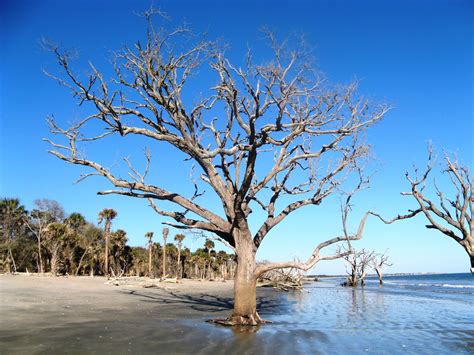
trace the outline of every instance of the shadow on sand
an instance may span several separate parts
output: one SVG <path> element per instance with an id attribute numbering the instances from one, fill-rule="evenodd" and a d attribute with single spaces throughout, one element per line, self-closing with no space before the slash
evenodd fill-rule
<path id="1" fill-rule="evenodd" d="M 232 310 L 233 306 L 233 299 L 229 297 L 220 296 L 201 293 L 193 295 L 177 293 L 172 291 L 162 290 L 165 294 L 159 294 L 151 293 L 135 290 L 122 290 L 121 292 L 140 299 L 143 302 L 157 303 L 176 306 L 185 305 L 196 311 L 204 313 L 213 313 L 228 310 Z M 275 294 L 270 294 L 257 298 L 257 308 L 261 314 L 275 313 L 282 310 L 288 306 L 288 304 Z"/>

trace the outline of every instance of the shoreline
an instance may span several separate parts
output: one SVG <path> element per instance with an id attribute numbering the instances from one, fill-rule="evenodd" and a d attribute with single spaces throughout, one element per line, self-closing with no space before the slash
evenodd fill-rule
<path id="1" fill-rule="evenodd" d="M 271 288 L 257 288 L 258 311 L 262 318 L 274 322 L 260 327 L 249 328 L 227 327 L 206 323 L 206 320 L 230 316 L 233 306 L 233 282 L 184 280 L 178 284 L 149 279 L 126 280 L 126 284 L 112 284 L 104 277 L 73 276 L 65 277 L 27 275 L 0 275 L 0 353 L 44 354 L 57 353 L 83 354 L 88 353 L 113 353 L 216 354 L 227 353 L 234 354 L 269 353 L 273 354 L 342 353 L 445 353 L 471 353 L 474 349 L 474 307 L 474 297 L 467 295 L 456 298 L 434 298 L 423 292 L 408 293 L 391 292 L 390 288 L 358 289 L 339 287 L 329 282 L 313 282 L 305 292 L 279 292 Z M 143 287 L 145 283 L 154 283 L 159 287 Z"/>

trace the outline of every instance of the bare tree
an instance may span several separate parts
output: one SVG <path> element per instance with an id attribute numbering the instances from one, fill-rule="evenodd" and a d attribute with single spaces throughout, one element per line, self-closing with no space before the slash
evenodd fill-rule
<path id="1" fill-rule="evenodd" d="M 163 242 L 162 261 L 163 259 L 162 266 L 162 277 L 165 278 L 166 278 L 166 246 L 167 238 L 169 234 L 169 229 L 167 228 L 163 228 L 162 233 L 163 238 Z"/>
<path id="2" fill-rule="evenodd" d="M 374 255 L 373 259 L 372 260 L 372 265 L 378 276 L 380 286 L 381 285 L 383 284 L 383 267 L 386 266 L 390 266 L 394 265 L 390 262 L 389 263 L 389 258 L 386 254 L 386 251 L 385 253 L 379 254 Z"/>
<path id="3" fill-rule="evenodd" d="M 67 162 L 91 168 L 81 179 L 96 175 L 104 177 L 115 187 L 99 194 L 116 194 L 147 199 L 156 212 L 175 221 L 166 223 L 179 229 L 198 229 L 216 234 L 235 251 L 238 258 L 234 290 L 235 300 L 233 313 L 226 323 L 256 325 L 263 322 L 256 311 L 256 281 L 259 276 L 272 269 L 291 267 L 307 270 L 321 260 L 334 259 L 340 255 L 320 256 L 321 249 L 344 240 L 347 236 L 337 237 L 318 245 L 307 262 L 271 263 L 258 267 L 256 263 L 256 252 L 269 233 L 286 218 L 306 206 L 317 206 L 340 186 L 359 161 L 367 156 L 368 146 L 360 141 L 361 133 L 381 119 L 389 109 L 385 106 L 369 107 L 368 100 L 356 95 L 356 85 L 330 86 L 309 64 L 311 60 L 305 51 L 278 44 L 273 35 L 268 33 L 272 56 L 267 63 L 254 64 L 250 51 L 242 68 L 234 65 L 225 57 L 224 51 L 218 44 L 207 41 L 196 42 L 182 26 L 173 31 L 155 30 L 150 13 L 146 13 L 150 25 L 146 43 L 139 42 L 132 48 L 127 48 L 115 56 L 115 77 L 111 83 L 92 65 L 90 77 L 83 81 L 72 69 L 69 56 L 56 47 L 51 48 L 66 75 L 49 75 L 68 88 L 81 104 L 89 103 L 96 111 L 67 129 L 61 128 L 53 119 L 49 119 L 52 134 L 66 137 L 67 144 L 48 140 L 52 146 L 50 153 Z M 136 136 L 173 147 L 193 164 L 193 172 L 200 180 L 190 179 L 195 193 L 190 196 L 149 183 L 147 177 L 151 161 L 151 151 L 146 152 L 146 169 L 142 174 L 125 158 L 130 171 L 130 179 L 119 177 L 113 170 L 81 154 L 80 143 L 106 139 L 110 135 L 123 137 Z M 215 82 L 211 88 L 203 90 L 195 103 L 183 101 L 186 95 L 196 92 L 196 87 L 187 79 L 201 71 Z M 217 198 L 223 210 L 210 211 L 200 199 L 203 183 Z M 247 220 L 255 208 L 261 208 L 265 217 L 256 231 L 251 231 Z M 360 237 L 367 217 L 363 217 L 357 233 L 350 238 Z M 175 211 L 169 210 L 170 203 L 177 207 Z M 91 130 L 101 128 L 96 134 L 91 135 Z"/>
<path id="4" fill-rule="evenodd" d="M 368 251 L 364 249 L 357 251 L 349 247 L 351 249 L 344 249 L 344 252 L 339 252 L 344 255 L 344 259 L 348 266 L 347 272 L 348 276 L 347 281 L 343 283 L 344 286 L 348 286 L 357 287 L 360 283 L 361 287 L 365 285 L 365 280 L 368 267 L 372 265 L 375 254 L 373 251 Z"/>
<path id="5" fill-rule="evenodd" d="M 362 249 L 362 252 L 359 258 L 359 279 L 362 287 L 363 286 L 365 285 L 365 279 L 367 274 L 367 270 L 372 264 L 373 260 L 375 256 L 375 252 L 373 251 L 367 251 L 364 249 Z"/>
<path id="6" fill-rule="evenodd" d="M 40 274 L 44 272 L 44 266 L 42 256 L 42 247 L 43 239 L 45 238 L 47 229 L 49 224 L 60 222 L 64 219 L 64 211 L 60 204 L 57 201 L 45 199 L 38 199 L 34 201 L 36 208 L 32 210 L 30 216 L 31 218 L 25 222 L 27 227 L 33 234 L 36 238 L 37 242 L 38 262 L 39 270 Z"/>
<path id="7" fill-rule="evenodd" d="M 436 202 L 428 196 L 425 190 L 427 185 L 429 175 L 433 169 L 435 162 L 433 155 L 433 150 L 430 144 L 428 148 L 429 157 L 427 166 L 424 172 L 420 172 L 415 166 L 413 177 L 407 172 L 405 176 L 411 187 L 411 191 L 407 192 L 402 192 L 402 195 L 413 196 L 418 205 L 418 209 L 410 210 L 408 214 L 398 216 L 390 220 L 385 219 L 377 213 L 371 212 L 374 215 L 378 217 L 386 224 L 390 224 L 396 221 L 414 217 L 418 214 L 424 215 L 428 221 L 426 228 L 437 230 L 455 241 L 463 247 L 470 259 L 471 269 L 471 273 L 474 274 L 474 223 L 473 216 L 474 188 L 468 167 L 460 164 L 457 159 L 453 159 L 445 153 L 444 160 L 445 164 L 442 171 L 445 175 L 449 177 L 450 184 L 454 191 L 454 197 L 448 197 L 447 192 L 440 189 L 433 179 L 433 185 L 438 201 Z"/>

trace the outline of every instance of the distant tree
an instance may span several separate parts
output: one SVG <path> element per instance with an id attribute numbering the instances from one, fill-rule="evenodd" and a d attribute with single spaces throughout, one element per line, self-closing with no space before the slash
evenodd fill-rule
<path id="1" fill-rule="evenodd" d="M 182 258 L 181 267 L 182 265 L 181 277 L 187 278 L 191 278 L 192 272 L 192 265 L 190 265 L 190 261 L 192 254 L 190 249 L 186 247 L 185 248 L 181 250 L 181 260 Z"/>
<path id="2" fill-rule="evenodd" d="M 53 222 L 48 225 L 45 231 L 45 239 L 44 241 L 51 255 L 50 264 L 52 276 L 56 276 L 58 273 L 61 259 L 60 258 L 60 253 L 66 237 L 68 233 L 68 228 L 65 224 Z"/>
<path id="3" fill-rule="evenodd" d="M 415 166 L 414 177 L 407 172 L 405 176 L 411 187 L 411 191 L 407 192 L 402 192 L 402 195 L 412 196 L 418 205 L 417 209 L 409 210 L 409 213 L 405 215 L 400 215 L 388 221 L 375 212 L 371 213 L 380 218 L 385 224 L 390 224 L 396 221 L 414 217 L 419 214 L 424 215 L 428 222 L 425 228 L 437 230 L 450 238 L 462 246 L 470 258 L 471 272 L 474 276 L 474 222 L 473 218 L 474 204 L 474 188 L 470 174 L 469 168 L 460 164 L 457 159 L 453 159 L 446 154 L 444 158 L 445 164 L 442 171 L 449 179 L 451 186 L 446 188 L 453 190 L 454 197 L 447 197 L 448 191 L 442 191 L 433 180 L 433 185 L 438 201 L 434 202 L 425 191 L 429 175 L 433 169 L 435 164 L 432 146 L 428 147 L 428 163 L 424 172 L 420 172 Z"/>
<path id="4" fill-rule="evenodd" d="M 209 279 L 211 279 L 212 278 L 211 273 L 212 267 L 212 263 L 211 252 L 215 245 L 213 241 L 209 239 L 206 239 L 204 246 L 204 247 L 208 254 L 207 263 L 208 264 L 207 269 L 207 274 Z"/>
<path id="5" fill-rule="evenodd" d="M 132 252 L 133 262 L 133 272 L 135 276 L 140 276 L 146 274 L 147 270 L 147 256 L 148 254 L 146 249 L 142 247 L 132 247 L 131 254 Z"/>
<path id="6" fill-rule="evenodd" d="M 98 224 L 100 224 L 105 221 L 104 230 L 105 241 L 104 264 L 104 273 L 107 277 L 109 274 L 108 264 L 109 260 L 109 243 L 110 239 L 111 221 L 117 216 L 117 212 L 112 209 L 105 209 L 99 212 Z"/>
<path id="7" fill-rule="evenodd" d="M 151 23 L 146 41 L 115 55 L 115 81 L 108 80 L 92 65 L 89 78 L 82 80 L 71 70 L 70 57 L 55 46 L 50 46 L 64 72 L 64 78 L 48 74 L 68 88 L 84 107 L 89 104 L 94 111 L 66 130 L 49 118 L 52 133 L 64 137 L 68 142 L 51 142 L 50 153 L 65 161 L 93 169 L 83 176 L 100 175 L 115 187 L 99 193 L 146 198 L 157 213 L 175 221 L 168 224 L 180 229 L 197 229 L 213 233 L 235 251 L 238 260 L 235 278 L 235 300 L 232 315 L 223 324 L 257 325 L 263 322 L 256 310 L 256 283 L 259 276 L 272 269 L 293 268 L 308 270 L 321 260 L 337 258 L 341 255 L 321 256 L 321 249 L 348 238 L 334 238 L 317 246 L 307 262 L 269 263 L 257 267 L 256 252 L 268 234 L 288 217 L 306 206 L 317 206 L 334 193 L 352 171 L 368 156 L 369 148 L 360 138 L 365 130 L 382 119 L 389 108 L 382 105 L 369 106 L 369 101 L 357 94 L 355 84 L 330 86 L 310 64 L 312 60 L 305 49 L 290 41 L 291 49 L 279 44 L 272 34 L 268 34 L 272 55 L 267 61 L 262 58 L 255 64 L 250 51 L 243 68 L 235 66 L 226 57 L 222 47 L 210 41 L 192 41 L 187 30 L 156 30 L 151 24 L 152 10 L 144 17 Z M 146 152 L 147 165 L 144 173 L 139 173 L 127 159 L 131 172 L 129 178 L 120 177 L 104 165 L 85 157 L 80 146 L 84 142 L 96 142 L 110 135 L 122 137 L 136 136 L 170 146 L 194 164 L 201 180 L 218 199 L 220 207 L 212 211 L 197 199 L 203 194 L 194 178 L 190 180 L 195 192 L 190 198 L 147 181 L 152 153 Z M 197 90 L 188 80 L 201 71 L 214 78 L 211 89 Z M 253 232 L 248 224 L 250 216 L 257 208 L 262 209 L 260 226 Z M 204 93 L 194 105 L 184 102 L 192 91 Z M 167 201 L 166 210 L 156 204 Z M 359 238 L 359 234 L 349 237 Z"/>
<path id="8" fill-rule="evenodd" d="M 182 243 L 185 238 L 185 235 L 183 234 L 176 234 L 174 238 L 178 245 L 178 258 L 177 263 L 178 267 L 177 274 L 177 279 L 182 278 L 183 271 L 182 268 L 181 257 Z"/>
<path id="9" fill-rule="evenodd" d="M 0 201 L 0 229 L 7 251 L 6 261 L 9 273 L 13 268 L 13 272 L 17 273 L 17 268 L 12 251 L 12 244 L 15 237 L 19 235 L 19 232 L 26 221 L 27 217 L 27 212 L 18 199 L 4 198 Z"/>
<path id="10" fill-rule="evenodd" d="M 383 253 L 379 254 L 375 254 L 373 259 L 372 262 L 373 267 L 377 274 L 378 276 L 380 286 L 381 285 L 383 284 L 383 267 L 386 266 L 392 266 L 392 264 L 389 260 L 389 257 L 385 254 L 387 253 Z"/>
<path id="11" fill-rule="evenodd" d="M 128 240 L 126 231 L 119 229 L 112 233 L 111 234 L 111 240 L 112 250 L 111 254 L 113 258 L 113 268 L 115 271 L 115 275 L 119 275 L 125 273 L 128 265 L 131 261 L 131 257 L 129 248 L 126 244 Z"/>
<path id="12" fill-rule="evenodd" d="M 373 265 L 373 261 L 376 254 L 372 251 L 368 251 L 364 249 L 357 251 L 350 246 L 348 251 L 347 248 L 344 253 L 345 254 L 344 259 L 348 267 L 347 267 L 346 271 L 348 275 L 347 280 L 342 284 L 345 286 L 357 287 L 359 284 L 364 287 L 367 270 L 367 268 Z"/>
<path id="13" fill-rule="evenodd" d="M 367 270 L 372 264 L 373 266 L 373 261 L 375 256 L 375 252 L 373 251 L 368 251 L 364 249 L 362 249 L 360 254 L 359 257 L 359 276 L 358 276 L 362 287 L 363 286 L 365 285 L 365 279 L 367 275 Z"/>
<path id="14" fill-rule="evenodd" d="M 148 275 L 149 277 L 153 277 L 152 268 L 152 254 L 153 244 L 152 240 L 154 233 L 152 232 L 147 232 L 145 235 L 145 236 L 148 240 L 147 247 L 148 245 L 148 253 L 149 251 L 148 258 Z"/>
<path id="15" fill-rule="evenodd" d="M 216 255 L 216 261 L 219 268 L 220 273 L 223 280 L 226 280 L 227 276 L 227 263 L 229 259 L 229 255 L 224 251 L 220 250 Z"/>
<path id="16" fill-rule="evenodd" d="M 83 232 L 78 240 L 78 245 L 82 250 L 81 254 L 75 274 L 78 275 L 82 267 L 85 257 L 88 256 L 88 264 L 90 269 L 89 271 L 92 276 L 94 273 L 94 256 L 96 252 L 100 252 L 100 242 L 103 238 L 103 231 L 91 224 L 87 224 Z"/>
<path id="17" fill-rule="evenodd" d="M 64 218 L 64 210 L 60 204 L 57 201 L 45 199 L 36 199 L 34 202 L 36 208 L 31 211 L 30 216 L 26 223 L 28 228 L 36 238 L 37 241 L 39 273 L 44 273 L 44 268 L 42 256 L 42 245 L 45 234 L 50 223 L 61 223 Z"/>
<path id="18" fill-rule="evenodd" d="M 162 261 L 163 259 L 162 266 L 162 277 L 165 278 L 166 276 L 166 243 L 169 232 L 169 229 L 167 228 L 163 228 L 162 233 L 164 243 L 163 244 Z"/>
<path id="19" fill-rule="evenodd" d="M 71 213 L 66 219 L 65 217 L 64 223 L 70 228 L 72 232 L 77 233 L 85 226 L 87 222 L 86 221 L 84 217 L 84 216 L 79 213 Z"/>
<path id="20" fill-rule="evenodd" d="M 215 245 L 213 241 L 209 239 L 206 239 L 205 244 L 204 242 L 204 246 L 210 256 L 211 249 L 212 250 L 215 246 Z"/>

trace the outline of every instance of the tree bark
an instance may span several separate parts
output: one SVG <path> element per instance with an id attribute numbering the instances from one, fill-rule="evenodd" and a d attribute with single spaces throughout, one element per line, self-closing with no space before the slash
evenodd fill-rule
<path id="1" fill-rule="evenodd" d="M 383 285 L 383 278 L 382 271 L 377 267 L 376 266 L 375 270 L 378 276 L 379 281 L 379 285 Z"/>
<path id="2" fill-rule="evenodd" d="M 82 266 L 83 259 L 87 253 L 88 251 L 88 249 L 86 249 L 84 253 L 82 255 L 79 261 L 78 266 L 75 273 L 75 276 L 78 276 L 80 270 Z"/>
<path id="3" fill-rule="evenodd" d="M 257 313 L 256 304 L 256 285 L 257 281 L 256 268 L 256 253 L 257 249 L 254 244 L 249 230 L 237 230 L 235 237 L 236 242 L 237 260 L 237 268 L 234 280 L 234 308 L 231 317 L 227 320 L 232 324 L 256 326 L 264 322 Z"/>
<path id="4" fill-rule="evenodd" d="M 181 246 L 179 246 L 178 249 L 177 267 L 177 279 L 183 278 L 182 277 L 182 273 L 181 260 Z"/>
<path id="5" fill-rule="evenodd" d="M 470 270 L 473 275 L 474 275 L 474 254 L 473 254 L 471 255 L 470 256 L 471 268 Z"/>
<path id="6" fill-rule="evenodd" d="M 150 240 L 149 246 L 148 269 L 148 273 L 150 278 L 154 277 L 152 275 L 152 244 Z"/>
<path id="7" fill-rule="evenodd" d="M 108 276 L 109 274 L 108 266 L 109 252 L 109 247 L 110 231 L 110 227 L 111 223 L 109 219 L 106 219 L 105 228 L 105 276 Z"/>
<path id="8" fill-rule="evenodd" d="M 163 250 L 162 261 L 163 265 L 162 272 L 163 270 L 162 277 L 165 278 L 166 278 L 166 239 L 165 242 L 163 246 Z"/>
<path id="9" fill-rule="evenodd" d="M 57 276 L 58 270 L 58 265 L 59 259 L 58 261 L 59 246 L 53 246 L 53 248 L 51 258 L 51 272 L 53 276 Z"/>
<path id="10" fill-rule="evenodd" d="M 43 274 L 44 270 L 43 266 L 43 262 L 41 252 L 41 240 L 38 236 L 37 240 L 38 242 L 38 250 L 39 268 L 39 273 Z"/>
<path id="11" fill-rule="evenodd" d="M 245 322 L 256 323 L 256 279 L 254 271 L 256 265 L 254 253 L 241 253 L 238 258 L 237 268 L 234 281 L 234 297 L 235 299 L 233 312 L 231 318 L 242 318 L 240 323 L 247 323 Z"/>

